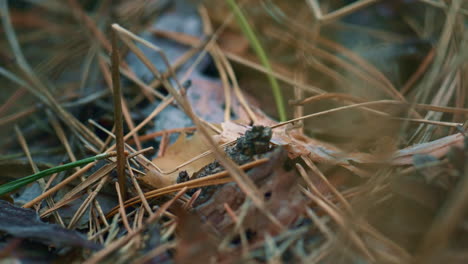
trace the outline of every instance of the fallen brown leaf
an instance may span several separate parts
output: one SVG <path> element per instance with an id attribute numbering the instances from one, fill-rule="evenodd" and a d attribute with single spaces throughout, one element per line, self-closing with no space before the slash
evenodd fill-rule
<path id="1" fill-rule="evenodd" d="M 214 161 L 214 157 L 213 154 L 209 154 L 186 165 L 181 167 L 177 171 L 173 171 L 177 166 L 179 166 L 210 149 L 208 145 L 205 142 L 202 136 L 196 132 L 189 139 L 185 133 L 181 133 L 176 142 L 168 147 L 164 155 L 156 158 L 152 162 L 164 171 L 172 171 L 171 173 L 161 174 L 154 171 L 149 171 L 146 176 L 139 179 L 145 183 L 155 188 L 159 188 L 175 184 L 178 176 L 181 171 L 186 171 L 189 177 L 208 164 Z"/>

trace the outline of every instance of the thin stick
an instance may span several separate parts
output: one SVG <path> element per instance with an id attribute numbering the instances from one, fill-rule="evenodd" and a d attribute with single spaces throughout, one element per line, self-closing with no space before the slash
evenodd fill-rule
<path id="1" fill-rule="evenodd" d="M 117 162 L 117 169 L 118 179 L 120 190 L 123 200 L 126 200 L 126 188 L 125 165 L 125 155 L 124 148 L 123 127 L 122 112 L 121 89 L 120 85 L 119 62 L 119 54 L 117 44 L 117 38 L 115 30 L 112 30 L 112 82 L 113 88 L 114 110 L 114 122 L 116 130 L 115 132 L 116 140 Z"/>
<path id="2" fill-rule="evenodd" d="M 328 187 L 329 191 L 333 193 L 339 202 L 343 203 L 342 204 L 348 212 L 348 213 L 352 213 L 353 211 L 351 206 L 347 200 L 344 197 L 328 180 L 310 158 L 306 156 L 302 156 L 302 158 L 307 165 L 325 184 Z"/>
<path id="3" fill-rule="evenodd" d="M 99 63 L 100 69 L 103 74 L 104 80 L 106 81 L 107 85 L 113 94 L 112 85 L 112 79 L 111 75 L 112 75 L 102 58 L 100 56 L 99 61 Z M 135 127 L 134 123 L 131 117 L 127 102 L 123 97 L 122 104 L 122 110 L 123 116 L 130 130 L 134 129 Z M 138 139 L 138 136 L 135 134 L 133 137 L 137 149 L 141 149 L 141 143 Z"/>

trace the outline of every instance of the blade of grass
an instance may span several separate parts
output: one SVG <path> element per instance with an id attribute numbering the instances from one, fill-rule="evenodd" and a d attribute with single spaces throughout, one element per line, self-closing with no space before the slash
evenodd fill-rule
<path id="1" fill-rule="evenodd" d="M 259 58 L 264 67 L 268 70 L 267 76 L 270 83 L 275 100 L 279 116 L 280 121 L 282 122 L 287 120 L 287 118 L 284 101 L 279 85 L 276 79 L 271 72 L 273 72 L 267 56 L 265 52 L 255 34 L 253 30 L 250 26 L 242 11 L 241 10 L 234 0 L 226 0 L 235 16 L 237 21 L 245 35 L 248 39 L 252 47 Z"/>
<path id="2" fill-rule="evenodd" d="M 80 166 L 85 165 L 94 161 L 99 160 L 105 159 L 112 156 L 116 155 L 115 151 L 110 153 L 105 153 L 90 157 L 80 160 L 44 170 L 29 176 L 24 177 L 20 179 L 1 185 L 0 186 L 0 195 L 3 195 L 22 187 L 37 180 L 52 174 L 67 170 L 76 167 Z"/>

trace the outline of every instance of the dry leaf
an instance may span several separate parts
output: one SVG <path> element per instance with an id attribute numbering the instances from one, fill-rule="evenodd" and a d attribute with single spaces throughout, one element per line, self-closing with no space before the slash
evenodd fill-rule
<path id="1" fill-rule="evenodd" d="M 283 224 L 287 226 L 292 223 L 300 213 L 304 202 L 301 195 L 292 195 L 296 190 L 296 170 L 285 171 L 284 164 L 287 159 L 287 152 L 282 148 L 278 148 L 266 155 L 270 161 L 252 169 L 247 173 L 259 188 L 265 196 L 267 209 Z M 202 216 L 205 220 L 210 222 L 217 230 L 223 230 L 227 228 L 231 228 L 233 223 L 232 219 L 226 212 L 224 204 L 228 204 L 233 210 L 238 210 L 245 199 L 245 193 L 234 183 L 228 183 L 219 187 L 206 202 L 195 206 L 196 212 Z M 261 229 L 272 234 L 277 231 L 275 226 L 261 213 L 253 205 L 249 210 L 244 226 L 248 226 L 262 234 Z"/>
<path id="2" fill-rule="evenodd" d="M 35 211 L 31 209 L 27 209 L 16 207 L 9 203 L 0 200 L 0 231 L 7 233 L 15 237 L 30 239 L 51 246 L 62 246 L 83 247 L 93 249 L 99 249 L 100 246 L 86 239 L 86 237 L 75 231 L 66 229 L 56 225 L 42 222 Z"/>
<path id="3" fill-rule="evenodd" d="M 178 166 L 209 150 L 210 148 L 203 138 L 199 133 L 195 132 L 192 137 L 188 138 L 186 134 L 182 133 L 174 144 L 168 147 L 164 155 L 165 156 L 155 158 L 152 162 L 164 171 L 171 171 Z M 214 161 L 214 156 L 210 154 L 184 166 L 173 172 L 161 175 L 155 171 L 149 171 L 146 176 L 139 178 L 145 183 L 155 188 L 159 188 L 175 184 L 178 176 L 180 172 L 185 171 L 191 176 L 206 165 Z"/>

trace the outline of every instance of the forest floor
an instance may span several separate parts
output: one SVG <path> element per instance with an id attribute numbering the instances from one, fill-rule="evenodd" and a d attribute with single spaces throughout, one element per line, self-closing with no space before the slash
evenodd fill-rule
<path id="1" fill-rule="evenodd" d="M 468 199 L 468 67 L 467 1 L 412 0 L 382 1 L 377 0 L 229 1 L 144 0 L 126 1 L 39 0 L 35 1 L 0 1 L 0 84 L 0 262 L 5 263 L 69 262 L 106 263 L 468 263 L 467 217 Z"/>

